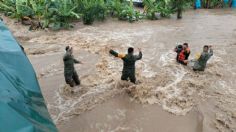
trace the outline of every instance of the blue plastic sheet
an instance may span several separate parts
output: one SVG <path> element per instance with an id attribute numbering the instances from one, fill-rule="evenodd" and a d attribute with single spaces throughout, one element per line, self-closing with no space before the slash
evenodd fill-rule
<path id="1" fill-rule="evenodd" d="M 48 111 L 37 80 L 35 72 L 30 62 L 26 56 L 23 52 L 18 43 L 4 24 L 0 20 L 0 132 L 54 132 L 58 131 L 51 118 Z"/>
<path id="2" fill-rule="evenodd" d="M 201 0 L 196 0 L 195 3 L 196 9 L 202 8 L 201 7 Z"/>
<path id="3" fill-rule="evenodd" d="M 236 8 L 236 0 L 232 0 L 232 7 L 235 8 Z"/>

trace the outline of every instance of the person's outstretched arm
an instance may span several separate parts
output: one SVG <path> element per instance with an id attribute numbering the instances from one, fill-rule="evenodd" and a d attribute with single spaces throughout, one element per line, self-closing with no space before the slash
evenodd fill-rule
<path id="1" fill-rule="evenodd" d="M 115 51 L 114 50 L 110 50 L 109 53 L 114 56 L 122 59 L 123 58 L 126 56 L 122 54 L 119 54 Z"/>
<path id="2" fill-rule="evenodd" d="M 110 50 L 109 53 L 114 56 L 117 57 L 118 57 L 118 53 L 116 51 L 112 50 Z"/>
<path id="3" fill-rule="evenodd" d="M 84 64 L 82 62 L 76 59 L 72 56 L 71 56 L 73 59 L 74 63 L 79 64 Z"/>
<path id="4" fill-rule="evenodd" d="M 207 55 L 207 59 L 211 58 L 212 55 L 213 57 L 213 51 L 212 46 L 209 46 L 210 50 L 208 54 Z"/>
<path id="5" fill-rule="evenodd" d="M 136 60 L 141 60 L 142 58 L 142 52 L 140 48 L 138 49 L 139 51 L 139 55 L 135 56 Z"/>
<path id="6" fill-rule="evenodd" d="M 209 55 L 212 56 L 213 56 L 213 50 L 211 46 L 210 49 Z"/>
<path id="7" fill-rule="evenodd" d="M 74 59 L 74 63 L 81 64 L 82 64 L 82 62 L 76 59 Z"/>

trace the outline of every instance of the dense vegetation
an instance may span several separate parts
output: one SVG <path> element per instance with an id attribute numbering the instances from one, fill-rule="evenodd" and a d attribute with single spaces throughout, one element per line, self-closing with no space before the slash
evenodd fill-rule
<path id="1" fill-rule="evenodd" d="M 228 2 L 226 5 L 225 0 L 201 0 L 202 4 L 202 7 L 205 8 L 221 8 L 231 6 L 232 2 L 232 0 L 227 0 Z"/>
<path id="2" fill-rule="evenodd" d="M 136 21 L 140 19 L 145 18 L 155 20 L 164 17 L 170 17 L 170 15 L 176 12 L 178 13 L 178 18 L 182 18 L 182 10 L 187 7 L 193 6 L 194 5 L 192 0 L 144 0 L 144 11 L 142 13 L 134 8 L 132 1 L 122 0 L 0 0 L 0 12 L 1 12 L 10 17 L 16 18 L 20 21 L 25 21 L 30 20 L 30 24 L 40 25 L 40 27 L 45 28 L 50 28 L 55 30 L 63 28 L 69 28 L 71 27 L 70 23 L 74 21 L 83 21 L 84 24 L 92 24 L 96 20 L 102 21 L 108 17 L 115 17 L 121 20 L 132 22 Z M 206 4 L 211 7 L 217 7 L 222 4 L 222 0 L 202 0 L 204 5 Z"/>

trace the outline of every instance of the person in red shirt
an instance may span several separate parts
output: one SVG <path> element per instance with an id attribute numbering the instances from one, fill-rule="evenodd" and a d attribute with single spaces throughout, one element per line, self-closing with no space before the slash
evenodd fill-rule
<path id="1" fill-rule="evenodd" d="M 188 45 L 188 43 L 184 43 L 183 45 L 180 45 L 175 48 L 175 52 L 177 52 L 177 56 L 176 59 L 178 63 L 185 65 L 187 65 L 188 61 L 188 58 L 190 54 L 190 49 Z"/>

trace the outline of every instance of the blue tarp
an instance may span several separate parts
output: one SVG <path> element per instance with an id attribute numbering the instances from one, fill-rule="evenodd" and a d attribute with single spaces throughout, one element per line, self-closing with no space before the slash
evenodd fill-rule
<path id="1" fill-rule="evenodd" d="M 196 0 L 195 3 L 196 9 L 202 8 L 201 7 L 201 1 L 200 0 Z"/>
<path id="2" fill-rule="evenodd" d="M 58 131 L 51 118 L 48 111 L 37 80 L 35 72 L 30 62 L 10 32 L 4 24 L 0 20 L 0 132 L 54 132 Z"/>
<path id="3" fill-rule="evenodd" d="M 235 8 L 236 8 L 236 0 L 232 0 L 232 7 Z"/>

